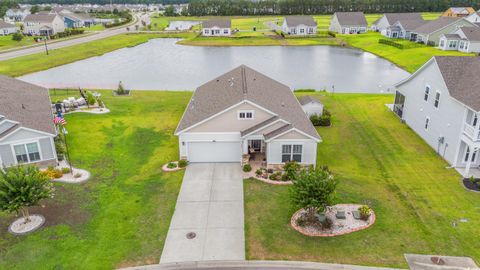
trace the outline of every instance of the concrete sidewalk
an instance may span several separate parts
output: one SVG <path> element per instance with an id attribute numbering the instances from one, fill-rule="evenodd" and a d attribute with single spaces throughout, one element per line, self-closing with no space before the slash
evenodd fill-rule
<path id="1" fill-rule="evenodd" d="M 160 263 L 184 262 L 189 261 L 234 260 L 245 260 L 243 186 L 242 171 L 239 163 L 205 163 L 203 164 L 192 164 L 187 167 L 175 209 L 162 253 Z M 192 232 L 196 234 L 195 238 L 189 240 L 186 235 Z"/>

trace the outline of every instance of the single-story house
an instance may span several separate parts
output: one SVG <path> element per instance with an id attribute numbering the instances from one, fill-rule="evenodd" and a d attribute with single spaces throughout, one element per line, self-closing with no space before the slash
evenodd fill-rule
<path id="1" fill-rule="evenodd" d="M 398 21 L 405 21 L 414 20 L 416 21 L 423 20 L 423 18 L 420 13 L 384 13 L 383 16 L 378 19 L 372 24 L 371 29 L 372 31 L 376 31 L 382 33 L 382 35 L 385 35 L 387 28 L 391 26 Z"/>
<path id="2" fill-rule="evenodd" d="M 29 9 L 8 9 L 5 14 L 4 19 L 5 21 L 10 22 L 21 22 L 24 20 L 27 15 L 31 14 Z"/>
<path id="3" fill-rule="evenodd" d="M 303 96 L 299 98 L 299 101 L 302 107 L 302 108 L 308 117 L 312 116 L 313 115 L 322 115 L 324 106 L 323 105 L 319 100 L 313 97 L 306 95 L 308 96 Z"/>
<path id="4" fill-rule="evenodd" d="M 256 160 L 264 160 L 269 167 L 277 166 L 293 160 L 305 165 L 316 165 L 317 144 L 322 140 L 289 87 L 262 74 L 246 66 L 242 65 L 197 88 L 188 105 L 175 132 L 179 139 L 179 146 L 180 158 L 186 159 L 190 162 L 241 162 L 244 155 L 251 155 Z"/>
<path id="5" fill-rule="evenodd" d="M 473 23 L 480 23 L 480 12 L 475 12 L 471 14 L 467 17 L 465 18 L 469 21 Z"/>
<path id="6" fill-rule="evenodd" d="M 71 12 L 67 13 L 63 13 L 59 14 L 63 17 L 65 27 L 70 28 L 76 28 L 89 27 L 94 24 L 94 19 L 91 17 L 86 13 L 76 13 Z"/>
<path id="7" fill-rule="evenodd" d="M 474 8 L 470 7 L 452 7 L 450 8 L 441 15 L 444 17 L 466 17 L 475 12 L 476 12 Z"/>
<path id="8" fill-rule="evenodd" d="M 219 20 L 214 20 L 204 21 L 202 24 L 202 35 L 205 36 L 230 36 L 232 31 L 231 30 L 231 20 L 229 19 L 217 19 Z"/>
<path id="9" fill-rule="evenodd" d="M 56 131 L 53 122 L 53 116 L 49 94 L 47 89 L 6 76 L 0 75 L 0 167 L 4 167 L 13 166 L 19 164 L 36 164 L 40 166 L 55 166 L 57 162 L 57 158 L 54 141 L 56 135 Z"/>
<path id="10" fill-rule="evenodd" d="M 0 21 L 0 36 L 3 35 L 7 35 L 15 33 L 19 31 L 19 27 L 18 27 L 14 24 L 8 23 L 1 20 Z"/>
<path id="11" fill-rule="evenodd" d="M 54 35 L 60 32 L 65 32 L 65 25 L 62 18 L 56 14 L 30 14 L 25 18 L 24 23 L 24 28 L 23 32 L 27 35 L 36 35 L 47 36 Z"/>
<path id="12" fill-rule="evenodd" d="M 307 35 L 315 35 L 317 32 L 317 24 L 315 20 L 314 20 L 312 16 L 285 16 L 282 26 L 282 32 L 288 35 L 296 35 L 300 36 Z"/>
<path id="13" fill-rule="evenodd" d="M 363 12 L 335 12 L 331 20 L 329 30 L 337 33 L 344 34 L 356 34 L 363 33 L 367 32 L 368 26 L 367 21 Z"/>
<path id="14" fill-rule="evenodd" d="M 441 36 L 439 44 L 439 48 L 443 50 L 457 50 L 462 52 L 471 53 L 480 53 L 480 27 L 462 27 L 449 34 L 445 34 Z"/>
<path id="15" fill-rule="evenodd" d="M 390 38 L 400 38 L 409 40 L 414 41 L 417 37 L 411 33 L 417 28 L 426 23 L 426 21 L 422 19 L 419 20 L 401 20 L 396 22 L 392 25 L 388 27 L 387 27 L 385 31 L 382 31 L 382 35 L 383 35 Z"/>
<path id="16" fill-rule="evenodd" d="M 413 33 L 416 37 L 416 41 L 435 46 L 438 46 L 440 39 L 442 35 L 451 33 L 454 30 L 460 27 L 476 27 L 476 25 L 470 22 L 464 18 L 448 17 L 441 17 L 435 20 L 429 21 L 414 30 Z"/>
<path id="17" fill-rule="evenodd" d="M 480 135 L 480 123 L 478 119 L 480 115 L 480 97 L 479 93 L 480 85 L 478 78 L 480 71 L 480 57 L 460 56 L 435 56 L 409 77 L 396 85 L 396 94 L 393 108 L 395 113 L 442 157 L 453 167 L 460 171 L 465 178 L 471 176 L 471 170 L 476 169 L 479 173 L 480 159 Z"/>

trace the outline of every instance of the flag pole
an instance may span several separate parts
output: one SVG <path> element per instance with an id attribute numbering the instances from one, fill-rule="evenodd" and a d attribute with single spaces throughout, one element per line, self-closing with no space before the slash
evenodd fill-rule
<path id="1" fill-rule="evenodd" d="M 70 169 L 70 171 L 72 174 L 73 176 L 73 172 L 72 163 L 70 157 L 68 145 L 67 140 L 67 136 L 66 136 L 68 132 L 66 131 L 65 127 L 63 127 L 62 132 L 64 136 L 64 140 L 66 151 L 67 158 Z"/>

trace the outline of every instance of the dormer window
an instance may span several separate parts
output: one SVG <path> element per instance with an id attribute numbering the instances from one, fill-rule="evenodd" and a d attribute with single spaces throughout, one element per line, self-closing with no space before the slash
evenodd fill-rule
<path id="1" fill-rule="evenodd" d="M 240 120 L 253 119 L 254 117 L 254 112 L 252 111 L 238 111 L 238 119 Z"/>

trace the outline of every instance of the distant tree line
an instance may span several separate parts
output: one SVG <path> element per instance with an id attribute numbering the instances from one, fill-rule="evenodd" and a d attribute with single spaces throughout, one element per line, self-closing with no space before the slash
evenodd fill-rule
<path id="1" fill-rule="evenodd" d="M 405 12 L 437 12 L 444 11 L 450 7 L 457 6 L 470 6 L 476 9 L 480 8 L 480 0 L 191 0 L 188 9 L 189 15 L 196 16 L 209 16 L 248 15 L 282 15 L 305 14 L 331 14 L 335 12 L 362 11 L 366 13 Z"/>
<path id="2" fill-rule="evenodd" d="M 111 0 L 20 0 L 17 2 L 24 4 L 33 4 L 31 5 L 38 4 L 94 4 L 105 5 L 110 4 Z M 188 3 L 190 0 L 112 0 L 112 4 L 181 4 Z M 1 3 L 5 0 L 0 0 Z"/>

